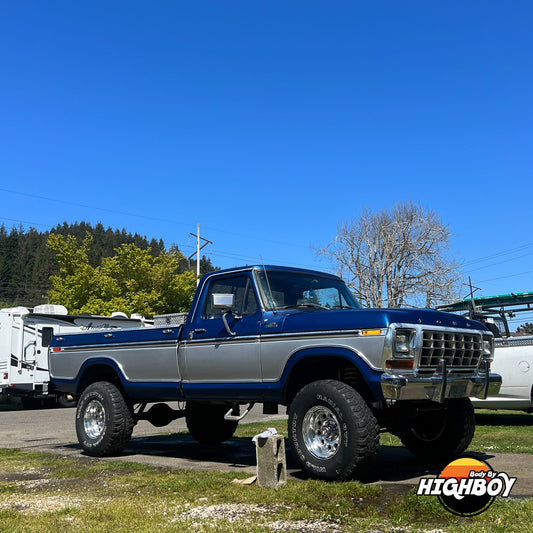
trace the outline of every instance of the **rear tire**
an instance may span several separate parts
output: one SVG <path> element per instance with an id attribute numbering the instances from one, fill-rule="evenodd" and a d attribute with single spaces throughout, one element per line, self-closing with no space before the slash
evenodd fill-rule
<path id="1" fill-rule="evenodd" d="M 475 431 L 475 416 L 473 407 L 469 398 L 446 400 L 442 409 L 429 411 L 421 415 L 411 422 L 404 425 L 402 429 L 395 431 L 406 448 L 417 457 L 425 458 L 446 459 L 458 456 L 467 449 L 471 442 Z"/>
<path id="2" fill-rule="evenodd" d="M 116 386 L 108 382 L 97 382 L 88 386 L 83 392 L 78 402 L 76 414 L 76 430 L 79 442 L 85 451 L 92 456 L 103 456 L 116 454 L 122 451 L 130 440 L 134 425 L 133 416 L 121 393 Z"/>
<path id="3" fill-rule="evenodd" d="M 343 480 L 363 476 L 373 464 L 379 445 L 379 427 L 374 414 L 358 392 L 346 384 L 333 380 L 320 380 L 305 386 L 296 396 L 291 405 L 289 412 L 288 427 L 291 446 L 303 468 L 313 476 L 324 479 Z"/>
<path id="4" fill-rule="evenodd" d="M 229 440 L 233 435 L 238 425 L 238 421 L 228 421 L 223 418 L 229 409 L 229 406 L 194 402 L 187 402 L 185 410 L 186 412 L 186 422 L 188 430 L 192 437 L 200 444 L 214 445 Z"/>
<path id="5" fill-rule="evenodd" d="M 57 397 L 57 402 L 60 407 L 67 408 L 75 407 L 77 403 L 76 399 L 70 395 L 66 394 L 59 394 Z"/>

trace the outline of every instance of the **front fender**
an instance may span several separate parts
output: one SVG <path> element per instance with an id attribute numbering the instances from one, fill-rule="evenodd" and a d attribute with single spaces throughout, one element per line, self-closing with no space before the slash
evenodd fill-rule
<path id="1" fill-rule="evenodd" d="M 320 380 L 332 376 L 339 368 L 346 369 L 355 368 L 364 382 L 366 388 L 371 397 L 370 401 L 379 401 L 384 399 L 381 387 L 381 379 L 382 371 L 369 366 L 365 360 L 355 351 L 341 346 L 332 346 L 326 347 L 321 346 L 304 348 L 292 354 L 286 364 L 279 382 L 282 389 L 282 395 L 284 400 L 290 395 L 289 390 L 291 383 L 308 381 L 306 373 L 312 368 Z"/>

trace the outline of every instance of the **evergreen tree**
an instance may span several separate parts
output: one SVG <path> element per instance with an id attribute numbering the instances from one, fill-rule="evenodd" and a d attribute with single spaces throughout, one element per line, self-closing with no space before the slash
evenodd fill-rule
<path id="1" fill-rule="evenodd" d="M 87 253 L 88 264 L 93 268 L 100 267 L 103 258 L 116 256 L 115 250 L 125 244 L 133 244 L 141 249 L 146 250 L 153 259 L 167 253 L 163 240 L 153 238 L 149 241 L 146 237 L 128 232 L 125 228 L 120 229 L 106 228 L 99 222 L 95 225 L 82 221 L 70 224 L 66 222 L 57 225 L 50 231 L 40 232 L 33 228 L 26 231 L 20 226 L 7 230 L 4 224 L 0 225 L 0 307 L 9 307 L 22 305 L 30 308 L 48 301 L 48 292 L 51 288 L 50 277 L 59 275 L 59 267 L 53 251 L 46 245 L 51 234 L 74 238 L 78 246 L 82 244 L 87 234 L 91 235 L 92 241 Z M 177 247 L 173 246 L 170 251 L 177 253 L 178 263 L 178 273 L 196 272 L 196 261 L 188 263 Z M 201 257 L 201 274 L 215 269 L 208 258 Z"/>

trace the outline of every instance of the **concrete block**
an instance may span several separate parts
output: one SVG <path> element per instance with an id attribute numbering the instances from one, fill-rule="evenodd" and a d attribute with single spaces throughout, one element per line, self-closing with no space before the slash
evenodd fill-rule
<path id="1" fill-rule="evenodd" d="M 271 435 L 273 436 L 263 437 L 259 436 L 255 439 L 256 445 L 257 471 L 257 480 L 258 486 L 266 488 L 278 488 L 285 485 L 287 477 L 286 468 L 286 459 L 284 439 L 282 435 Z"/>

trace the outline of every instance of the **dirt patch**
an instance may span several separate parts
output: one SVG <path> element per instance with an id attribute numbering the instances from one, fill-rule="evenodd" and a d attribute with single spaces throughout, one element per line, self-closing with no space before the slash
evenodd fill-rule
<path id="1" fill-rule="evenodd" d="M 38 480 L 43 478 L 43 474 L 36 470 L 31 470 L 27 471 L 25 470 L 18 472 L 0 472 L 0 479 L 10 482 L 23 481 Z"/>
<path id="2" fill-rule="evenodd" d="M 29 495 L 13 495 L 9 496 L 4 500 L 0 502 L 0 509 L 5 510 L 15 510 L 22 513 L 28 514 L 32 514 L 64 510 L 76 507 L 80 507 L 88 502 L 88 500 L 75 497 L 67 497 L 63 495 L 40 495 L 33 494 Z"/>
<path id="3" fill-rule="evenodd" d="M 206 505 L 195 507 L 189 510 L 185 511 L 179 516 L 178 520 L 185 520 L 189 519 L 203 521 L 207 520 L 214 521 L 224 520 L 229 522 L 233 522 L 245 520 L 251 520 L 253 516 L 259 514 L 263 515 L 269 512 L 269 508 L 263 506 L 248 504 L 222 504 L 218 505 Z"/>
<path id="4" fill-rule="evenodd" d="M 237 522 L 244 523 L 253 522 L 257 525 L 258 514 L 265 518 L 271 513 L 279 509 L 280 506 L 268 507 L 250 504 L 221 504 L 219 505 L 206 505 L 195 507 L 182 513 L 175 519 L 171 522 L 187 521 L 191 520 L 193 524 L 198 525 L 199 529 L 206 521 L 213 524 L 217 522 L 224 521 L 232 523 Z M 320 520 L 278 520 L 270 522 L 266 521 L 260 525 L 271 531 L 292 531 L 304 533 L 341 533 L 342 531 L 333 523 Z"/>

